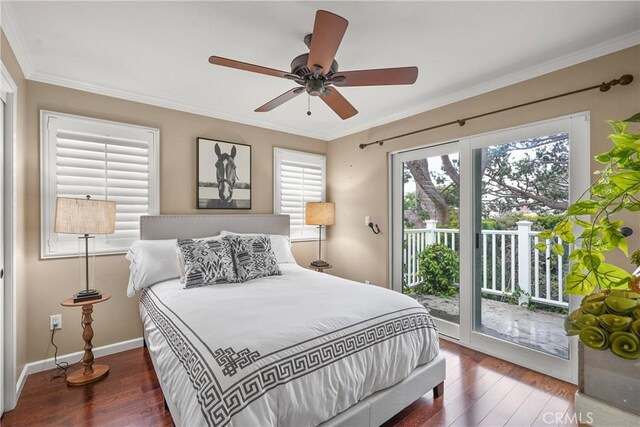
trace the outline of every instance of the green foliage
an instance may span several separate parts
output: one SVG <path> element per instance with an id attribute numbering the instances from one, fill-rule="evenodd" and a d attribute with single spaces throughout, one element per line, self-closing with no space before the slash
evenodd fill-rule
<path id="1" fill-rule="evenodd" d="M 598 155 L 594 158 L 604 166 L 596 173 L 598 178 L 576 203 L 569 206 L 565 217 L 551 228 L 539 234 L 540 238 L 559 238 L 566 243 L 579 243 L 569 256 L 574 263 L 566 279 L 566 293 L 586 295 L 605 289 L 627 288 L 632 282 L 632 274 L 614 265 L 604 262 L 606 253 L 618 250 L 628 256 L 627 238 L 620 232 L 624 222 L 612 219 L 613 215 L 621 211 L 640 212 L 640 133 L 628 133 L 628 122 L 640 122 L 640 113 L 624 121 L 609 121 L 614 131 L 609 137 L 615 146 L 609 151 Z M 575 224 L 583 229 L 579 236 L 574 235 L 573 230 Z M 583 215 L 592 215 L 592 222 L 579 217 Z M 564 248 L 553 246 L 554 252 L 560 253 Z M 639 263 L 640 255 L 636 255 L 632 262 Z M 590 192 L 592 197 L 584 198 Z"/>
<path id="2" fill-rule="evenodd" d="M 564 215 L 558 214 L 550 214 L 548 213 L 542 214 L 509 213 L 496 217 L 482 218 L 482 230 L 513 230 L 517 229 L 517 222 L 525 220 L 532 222 L 531 230 L 538 231 L 553 228 L 559 222 L 564 219 Z"/>
<path id="3" fill-rule="evenodd" d="M 426 211 L 421 208 L 421 201 L 418 194 L 415 192 L 409 192 L 404 195 L 404 209 L 414 211 L 421 220 L 425 220 L 429 219 L 429 215 Z M 414 224 L 410 221 L 405 218 L 404 222 L 405 228 L 411 229 L 414 228 Z"/>
<path id="4" fill-rule="evenodd" d="M 531 295 L 523 290 L 516 284 L 515 288 L 511 294 L 506 295 L 505 300 L 508 304 L 516 305 L 520 305 L 534 310 L 535 306 L 531 304 Z M 520 299 L 521 295 L 527 299 L 527 302 L 520 303 Z"/>
<path id="5" fill-rule="evenodd" d="M 496 145 L 486 148 L 483 152 L 483 161 L 484 169 L 482 173 L 483 216 L 500 215 L 508 214 L 525 206 L 534 213 L 563 213 L 568 203 L 568 178 L 569 153 L 568 134 L 564 133 Z"/>
<path id="6" fill-rule="evenodd" d="M 637 266 L 640 266 L 640 249 L 637 250 L 631 254 L 629 258 L 631 262 Z"/>
<path id="7" fill-rule="evenodd" d="M 500 221 L 502 217 L 514 216 L 526 207 L 530 214 L 521 214 L 521 219 L 535 220 L 536 215 L 555 216 L 565 211 L 568 204 L 569 159 L 568 134 L 564 133 L 517 141 L 481 149 L 481 171 L 482 216 Z M 416 197 L 405 195 L 405 210 L 412 210 L 410 217 L 405 219 L 405 225 L 409 228 L 419 228 L 425 218 L 439 220 L 438 227 L 454 228 L 458 226 L 459 194 L 459 161 L 456 155 L 443 155 L 440 160 L 433 158 L 420 160 L 423 174 L 417 178 L 412 176 L 409 164 L 414 161 L 405 163 L 403 174 L 405 184 L 414 179 L 419 198 L 425 198 L 415 203 Z M 503 229 L 498 225 L 488 229 Z M 546 228 L 550 225 L 542 224 L 540 228 Z"/>
<path id="8" fill-rule="evenodd" d="M 414 288 L 415 293 L 420 293 L 434 295 L 444 297 L 452 296 L 458 292 L 457 284 L 459 280 L 459 256 L 457 252 L 442 244 L 433 244 L 424 249 L 419 255 L 419 264 L 418 277 L 422 282 Z"/>

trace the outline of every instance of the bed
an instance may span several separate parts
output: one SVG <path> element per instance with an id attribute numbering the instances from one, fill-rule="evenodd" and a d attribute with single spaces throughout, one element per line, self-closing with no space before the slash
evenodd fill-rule
<path id="1" fill-rule="evenodd" d="M 437 398 L 444 392 L 445 360 L 439 353 L 437 332 L 429 313 L 411 298 L 383 288 L 354 282 L 306 269 L 294 264 L 281 264 L 282 275 L 259 278 L 242 283 L 207 286 L 185 290 L 178 279 L 164 280 L 144 290 L 140 298 L 140 312 L 144 329 L 144 338 L 169 410 L 177 426 L 262 426 L 271 425 L 378 426 L 431 389 Z M 149 216 L 141 218 L 141 240 L 155 240 L 208 237 L 223 231 L 289 235 L 289 217 L 280 215 L 199 215 L 195 216 Z"/>

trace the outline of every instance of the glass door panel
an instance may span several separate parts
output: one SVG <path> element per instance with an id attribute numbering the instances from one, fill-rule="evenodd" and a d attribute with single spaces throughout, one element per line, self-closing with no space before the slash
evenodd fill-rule
<path id="1" fill-rule="evenodd" d="M 460 194 L 459 190 L 460 174 L 459 156 L 456 143 L 405 153 L 395 164 L 400 178 L 395 185 L 401 196 L 394 217 L 399 224 L 400 245 L 401 279 L 401 291 L 424 305 L 436 320 L 441 332 L 451 336 L 457 336 L 460 321 L 460 239 L 458 218 Z"/>
<path id="2" fill-rule="evenodd" d="M 474 331 L 565 359 L 569 359 L 569 342 L 562 325 L 569 306 L 568 298 L 564 293 L 563 276 L 568 268 L 568 257 L 555 254 L 551 249 L 554 242 L 546 240 L 546 249 L 541 251 L 534 247 L 541 241 L 537 236 L 541 230 L 551 228 L 560 221 L 569 203 L 569 132 L 559 132 L 477 148 L 473 150 L 475 194 L 474 201 L 474 228 L 476 241 L 475 302 Z"/>
<path id="3" fill-rule="evenodd" d="M 577 342 L 566 337 L 564 329 L 564 314 L 578 306 L 580 300 L 564 294 L 564 277 L 569 268 L 569 260 L 552 249 L 557 242 L 544 241 L 538 237 L 540 230 L 553 227 L 561 218 L 570 201 L 574 203 L 589 183 L 589 123 L 587 112 L 575 115 L 465 138 L 455 142 L 390 154 L 391 200 L 391 287 L 417 300 L 430 310 L 441 333 L 475 349 L 567 381 L 577 382 Z M 541 251 L 535 248 L 540 242 L 545 244 Z"/>

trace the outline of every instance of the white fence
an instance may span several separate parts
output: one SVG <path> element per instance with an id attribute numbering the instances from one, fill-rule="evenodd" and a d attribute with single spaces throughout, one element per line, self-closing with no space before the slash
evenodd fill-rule
<path id="1" fill-rule="evenodd" d="M 564 272 L 567 260 L 551 251 L 551 240 L 546 238 L 546 249 L 543 254 L 534 247 L 539 243 L 538 232 L 531 230 L 532 221 L 519 221 L 517 230 L 482 230 L 480 242 L 478 242 L 482 255 L 481 261 L 482 291 L 493 295 L 511 295 L 516 285 L 524 292 L 530 296 L 531 300 L 538 303 L 568 308 L 568 303 L 564 294 Z M 419 274 L 419 254 L 429 245 L 436 243 L 443 244 L 455 251 L 459 251 L 459 230 L 453 229 L 436 228 L 436 220 L 427 220 L 425 229 L 405 229 L 403 246 L 404 278 L 406 286 L 414 286 L 420 283 Z M 529 298 L 527 295 L 520 295 L 519 302 L 526 302 Z M 559 239 L 557 243 L 562 243 Z"/>

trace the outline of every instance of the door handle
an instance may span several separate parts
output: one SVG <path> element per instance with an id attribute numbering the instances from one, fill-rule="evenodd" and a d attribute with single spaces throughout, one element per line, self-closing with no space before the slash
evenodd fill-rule
<path id="1" fill-rule="evenodd" d="M 4 268 L 1 268 L 0 271 L 0 279 L 3 279 L 4 275 Z"/>

